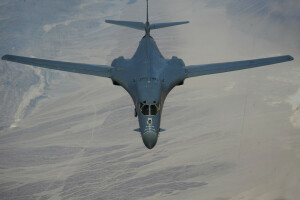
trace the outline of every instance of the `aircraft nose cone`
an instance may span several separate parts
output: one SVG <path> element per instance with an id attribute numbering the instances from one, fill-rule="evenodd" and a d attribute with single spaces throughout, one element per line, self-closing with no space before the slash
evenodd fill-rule
<path id="1" fill-rule="evenodd" d="M 155 132 L 145 132 L 142 136 L 143 141 L 145 145 L 148 149 L 152 149 L 156 144 L 158 136 L 157 135 Z"/>

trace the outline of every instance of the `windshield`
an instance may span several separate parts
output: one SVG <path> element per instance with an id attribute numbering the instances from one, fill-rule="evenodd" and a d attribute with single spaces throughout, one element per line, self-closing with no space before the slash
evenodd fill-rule
<path id="1" fill-rule="evenodd" d="M 149 105 L 143 105 L 141 109 L 141 112 L 145 115 L 149 115 Z"/>
<path id="2" fill-rule="evenodd" d="M 140 110 L 142 113 L 142 114 L 147 116 L 152 115 L 156 115 L 160 109 L 160 107 L 159 103 L 152 104 L 150 105 L 145 103 L 147 102 L 142 102 L 141 104 L 140 102 Z"/>

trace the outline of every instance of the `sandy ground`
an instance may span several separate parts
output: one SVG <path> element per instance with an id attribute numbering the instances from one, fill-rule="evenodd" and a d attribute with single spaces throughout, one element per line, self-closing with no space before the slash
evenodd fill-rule
<path id="1" fill-rule="evenodd" d="M 190 25 L 153 32 L 153 36 L 162 52 L 167 58 L 176 55 L 184 60 L 187 65 L 264 57 L 281 54 L 292 54 L 296 61 L 258 69 L 193 78 L 185 81 L 184 85 L 174 89 L 166 100 L 161 127 L 168 130 L 161 133 L 157 146 L 151 151 L 144 147 L 139 133 L 132 131 L 139 126 L 134 114 L 132 101 L 123 89 L 112 85 L 110 79 L 64 73 L 59 73 L 58 78 L 50 82 L 49 88 L 43 92 L 46 97 L 40 100 L 26 117 L 19 119 L 11 128 L 0 131 L 0 199 L 155 199 L 260 200 L 297 200 L 300 195 L 300 168 L 299 89 L 300 81 L 299 60 L 299 43 L 292 44 L 294 31 L 286 35 L 284 41 L 276 42 L 277 34 L 285 35 L 284 28 L 268 37 L 262 36 L 264 32 L 263 25 L 280 26 L 264 16 L 261 22 L 257 23 L 260 16 L 233 15 L 228 7 L 231 1 L 225 2 L 227 6 L 196 1 L 167 1 L 160 3 L 153 1 L 151 7 L 152 21 L 191 20 Z M 94 7 L 111 6 L 109 10 L 99 14 L 97 21 L 109 17 L 115 19 L 144 19 L 144 1 L 116 2 L 111 3 L 91 1 L 79 4 L 82 14 L 43 25 L 41 29 L 45 32 L 45 40 L 51 40 L 51 31 L 73 30 L 80 35 L 70 35 L 75 42 L 60 48 L 58 59 L 63 59 L 93 63 L 109 64 L 113 58 L 123 55 L 128 58 L 133 54 L 142 34 L 133 30 L 101 24 L 98 29 L 89 30 L 87 25 L 84 36 L 73 28 L 83 24 L 84 19 L 91 21 L 89 11 Z M 247 17 L 252 20 L 247 24 L 242 18 Z M 42 81 L 35 88 L 40 88 Z"/>

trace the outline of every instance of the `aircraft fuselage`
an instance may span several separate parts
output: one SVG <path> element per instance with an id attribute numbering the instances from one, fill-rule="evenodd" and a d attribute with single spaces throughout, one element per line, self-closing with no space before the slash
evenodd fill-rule
<path id="1" fill-rule="evenodd" d="M 156 145 L 159 133 L 163 130 L 160 128 L 161 116 L 164 103 L 169 92 L 177 85 L 183 85 L 184 79 L 194 77 L 227 72 L 247 69 L 279 63 L 291 61 L 295 58 L 289 55 L 247 60 L 218 63 L 195 65 L 186 66 L 182 60 L 176 57 L 169 59 L 165 59 L 160 52 L 154 40 L 150 35 L 150 30 L 158 29 L 185 24 L 190 23 L 187 21 L 158 23 L 150 24 L 148 17 L 148 0 L 147 1 L 147 23 L 132 21 L 104 20 L 108 23 L 135 29 L 145 31 L 145 35 L 140 42 L 138 47 L 135 53 L 131 59 L 124 59 L 124 57 L 120 57 L 112 61 L 111 66 L 80 63 L 67 62 L 34 58 L 12 55 L 3 55 L 2 60 L 8 61 L 50 69 L 104 77 L 112 79 L 114 85 L 122 86 L 129 94 L 132 98 L 135 108 L 135 115 L 138 119 L 140 128 L 138 130 L 141 134 L 144 143 L 147 148 L 151 149 Z"/>
<path id="2" fill-rule="evenodd" d="M 167 95 L 175 86 L 181 84 L 185 78 L 184 62 L 176 57 L 172 57 L 172 59 L 165 59 L 160 52 L 153 38 L 149 35 L 145 35 L 142 39 L 134 55 L 131 59 L 124 59 L 124 57 L 120 57 L 111 62 L 114 69 L 111 73 L 111 78 L 115 84 L 122 86 L 130 95 L 134 103 L 139 122 L 140 130 L 145 146 L 150 149 L 155 146 L 160 130 L 161 115 L 164 102 Z"/>

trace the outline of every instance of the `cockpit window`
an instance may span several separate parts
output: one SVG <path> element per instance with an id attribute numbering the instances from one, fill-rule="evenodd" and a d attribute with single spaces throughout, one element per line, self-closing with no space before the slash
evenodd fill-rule
<path id="1" fill-rule="evenodd" d="M 157 114 L 157 110 L 158 110 L 156 106 L 157 105 L 151 105 L 150 108 L 151 108 L 150 111 L 151 115 L 156 115 Z"/>
<path id="2" fill-rule="evenodd" d="M 152 102 L 156 104 L 150 104 L 152 105 L 144 104 L 147 102 L 143 101 L 145 102 L 140 103 L 140 109 L 143 115 L 149 116 L 150 115 L 156 115 L 160 109 L 160 104 L 155 102 Z"/>
<path id="3" fill-rule="evenodd" d="M 141 109 L 141 112 L 145 115 L 149 115 L 149 105 L 143 105 Z"/>

